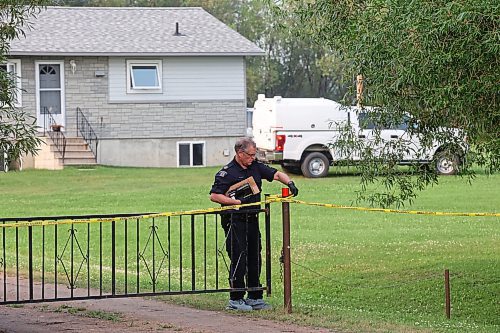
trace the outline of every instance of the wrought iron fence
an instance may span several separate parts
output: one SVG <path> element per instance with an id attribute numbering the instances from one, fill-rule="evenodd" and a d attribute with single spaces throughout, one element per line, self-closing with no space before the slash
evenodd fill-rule
<path id="1" fill-rule="evenodd" d="M 265 249 L 266 287 L 230 289 L 228 285 L 229 260 L 225 252 L 225 236 L 220 226 L 221 214 L 238 214 L 238 212 L 200 213 L 183 213 L 173 216 L 162 216 L 158 214 L 136 214 L 9 218 L 0 218 L 0 304 L 31 303 L 83 299 L 224 292 L 240 290 L 271 290 L 270 237 L 270 206 L 266 204 L 265 209 L 257 208 L 251 211 L 256 214 L 265 213 Z"/>
<path id="2" fill-rule="evenodd" d="M 95 157 L 97 163 L 97 156 L 98 152 L 97 150 L 99 141 L 97 136 L 94 130 L 90 124 L 88 120 L 80 108 L 81 107 L 77 107 L 77 135 L 80 135 L 85 141 L 88 145 L 90 149 L 93 153 Z"/>

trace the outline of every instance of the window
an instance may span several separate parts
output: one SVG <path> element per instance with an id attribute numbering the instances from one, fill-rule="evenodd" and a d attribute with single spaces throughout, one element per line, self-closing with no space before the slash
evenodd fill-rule
<path id="1" fill-rule="evenodd" d="M 400 130 L 407 131 L 410 122 L 410 118 L 408 116 L 404 116 L 401 122 L 400 122 L 396 124 L 391 124 L 390 129 Z"/>
<path id="2" fill-rule="evenodd" d="M 162 88 L 161 83 L 162 74 L 161 71 L 161 60 L 127 60 L 127 93 L 161 93 Z"/>
<path id="3" fill-rule="evenodd" d="M 364 112 L 358 114 L 358 118 L 359 124 L 362 129 L 373 129 L 378 128 L 382 130 L 386 129 L 395 130 L 402 130 L 406 131 L 410 122 L 409 116 L 404 115 L 402 121 L 396 122 L 390 119 L 390 117 L 386 117 L 382 119 L 382 116 L 377 114 L 368 114 Z"/>
<path id="4" fill-rule="evenodd" d="M 358 114 L 358 118 L 359 126 L 363 129 L 374 129 L 375 127 L 375 125 L 367 113 L 366 113 L 363 112 Z"/>
<path id="5" fill-rule="evenodd" d="M 14 96 L 14 106 L 18 107 L 22 106 L 21 99 L 21 77 L 20 79 L 21 71 L 21 61 L 16 59 L 17 60 L 8 60 L 6 63 L 0 64 L 0 70 L 2 70 L 8 73 L 15 81 L 16 86 L 16 90 Z"/>
<path id="6" fill-rule="evenodd" d="M 178 142 L 178 150 L 177 148 L 178 154 L 178 167 L 191 166 L 205 166 L 205 142 Z"/>

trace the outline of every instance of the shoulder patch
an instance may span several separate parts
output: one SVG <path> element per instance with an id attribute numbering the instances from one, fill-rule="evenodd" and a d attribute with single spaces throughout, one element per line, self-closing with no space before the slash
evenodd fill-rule
<path id="1" fill-rule="evenodd" d="M 222 170 L 218 172 L 217 175 L 218 176 L 222 177 L 222 178 L 226 176 L 227 174 L 227 172 Z"/>

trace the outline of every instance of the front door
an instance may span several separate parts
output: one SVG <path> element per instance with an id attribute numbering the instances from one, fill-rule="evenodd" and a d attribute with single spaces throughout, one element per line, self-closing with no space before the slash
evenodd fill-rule
<path id="1" fill-rule="evenodd" d="M 58 125 L 65 126 L 64 84 L 64 61 L 53 61 L 47 62 L 43 61 L 35 62 L 36 79 L 37 111 L 37 124 L 42 130 L 44 129 L 49 130 L 50 125 L 54 123 Z"/>

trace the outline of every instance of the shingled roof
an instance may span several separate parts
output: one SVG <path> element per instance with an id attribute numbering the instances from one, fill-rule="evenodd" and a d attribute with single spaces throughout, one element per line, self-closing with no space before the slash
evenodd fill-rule
<path id="1" fill-rule="evenodd" d="M 25 31 L 27 36 L 11 42 L 10 55 L 48 55 L 131 56 L 179 56 L 183 55 L 198 56 L 216 55 L 221 56 L 240 56 L 261 55 L 265 53 L 253 43 L 199 7 L 180 7 L 174 8 L 158 7 L 152 8 L 124 7 L 48 7 L 33 20 L 33 29 Z M 178 34 L 176 34 L 176 23 L 178 23 Z"/>

